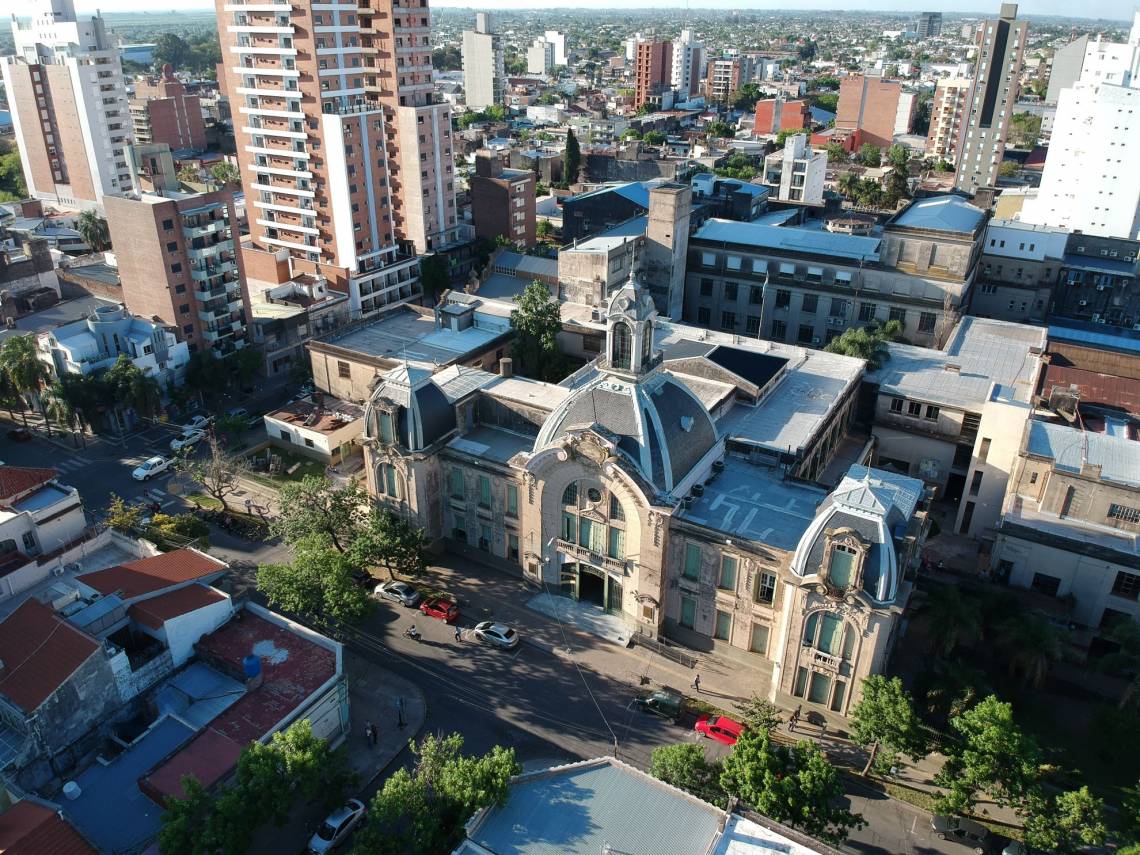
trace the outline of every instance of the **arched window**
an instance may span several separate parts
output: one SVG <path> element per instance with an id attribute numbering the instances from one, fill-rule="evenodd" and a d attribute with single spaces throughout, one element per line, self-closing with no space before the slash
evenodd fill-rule
<path id="1" fill-rule="evenodd" d="M 802 642 L 805 647 L 810 647 L 832 656 L 838 656 L 847 661 L 852 657 L 855 640 L 854 630 L 840 616 L 824 612 L 816 612 L 808 616 L 805 624 Z"/>
<path id="2" fill-rule="evenodd" d="M 577 482 L 571 482 L 565 489 L 562 498 L 562 504 L 577 506 L 578 500 Z"/>
<path id="3" fill-rule="evenodd" d="M 649 366 L 652 343 L 652 326 L 650 325 L 646 332 L 642 342 L 641 353 L 641 363 L 643 367 Z"/>
<path id="4" fill-rule="evenodd" d="M 632 332 L 627 323 L 619 322 L 614 325 L 613 334 L 613 346 L 611 356 L 611 363 L 614 368 L 621 370 L 630 370 L 632 354 Z"/>

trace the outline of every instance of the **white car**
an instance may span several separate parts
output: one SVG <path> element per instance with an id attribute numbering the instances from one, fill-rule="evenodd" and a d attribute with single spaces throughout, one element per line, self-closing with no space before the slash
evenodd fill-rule
<path id="1" fill-rule="evenodd" d="M 198 414 L 191 417 L 187 423 L 183 427 L 183 431 L 194 430 L 204 430 L 213 420 L 211 416 Z"/>
<path id="2" fill-rule="evenodd" d="M 146 481 L 168 469 L 173 464 L 170 459 L 159 456 L 155 456 L 150 458 L 133 470 L 132 476 L 135 480 L 142 481 Z"/>
<path id="3" fill-rule="evenodd" d="M 375 596 L 401 604 L 407 607 L 414 607 L 421 601 L 421 594 L 413 586 L 401 581 L 389 581 L 381 583 L 375 587 L 374 592 Z"/>
<path id="4" fill-rule="evenodd" d="M 363 817 L 366 811 L 365 805 L 357 799 L 350 799 L 342 806 L 329 815 L 310 839 L 306 852 L 321 855 L 331 851 L 345 841 L 351 832 Z"/>
<path id="5" fill-rule="evenodd" d="M 187 428 L 177 437 L 171 441 L 170 446 L 171 450 L 175 452 L 191 448 L 207 436 L 203 430 L 194 428 Z"/>
<path id="6" fill-rule="evenodd" d="M 520 635 L 516 630 L 505 625 L 491 621 L 485 621 L 476 625 L 473 630 L 475 638 L 485 643 L 505 649 L 511 649 L 519 645 Z"/>

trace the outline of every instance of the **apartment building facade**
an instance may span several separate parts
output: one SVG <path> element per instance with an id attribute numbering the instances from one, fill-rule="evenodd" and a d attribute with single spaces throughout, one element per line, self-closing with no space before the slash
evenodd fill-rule
<path id="1" fill-rule="evenodd" d="M 648 41 L 640 41 L 636 47 L 635 70 L 635 109 L 660 107 L 663 94 L 671 87 L 673 47 L 672 42 L 655 39 Z"/>
<path id="2" fill-rule="evenodd" d="M 1140 280 L 1140 241 L 1076 233 L 1068 237 L 1065 254 L 1060 269 L 1058 284 L 1054 292 L 1052 311 L 1056 315 L 1095 323 L 1136 329 L 1140 324 L 1140 295 L 1136 287 Z"/>
<path id="3" fill-rule="evenodd" d="M 106 198 L 105 203 L 108 225 L 114 243 L 124 301 L 131 314 L 163 322 L 191 352 L 206 352 L 220 358 L 248 345 L 249 298 L 239 246 L 233 197 L 229 189 L 197 194 L 168 192 L 163 195 L 148 193 Z"/>
<path id="4" fill-rule="evenodd" d="M 907 133 L 898 129 L 898 118 L 903 95 L 902 84 L 896 81 L 865 75 L 850 75 L 840 79 L 840 92 L 835 123 L 835 128 L 849 131 L 857 134 L 856 148 L 863 144 L 870 144 L 882 149 L 891 146 L 895 133 Z"/>
<path id="5" fill-rule="evenodd" d="M 970 309 L 971 314 L 1013 322 L 1043 324 L 1053 309 L 1053 294 L 1064 266 L 1069 236 L 1064 230 L 1033 225 L 1013 220 L 991 220 L 986 229 L 979 275 L 971 296 Z"/>
<path id="6" fill-rule="evenodd" d="M 501 36 L 491 31 L 491 19 L 489 13 L 479 12 L 476 16 L 475 30 L 464 30 L 462 40 L 462 61 L 465 101 L 467 107 L 474 110 L 481 110 L 490 106 L 503 104 L 505 99 L 505 68 L 504 49 Z"/>
<path id="7" fill-rule="evenodd" d="M 249 216 L 250 237 L 242 243 L 245 270 L 261 282 L 277 285 L 300 273 L 325 277 L 333 290 L 348 294 L 353 317 L 371 316 L 398 306 L 419 294 L 419 266 L 414 253 L 397 242 L 388 152 L 390 129 L 383 104 L 368 97 L 360 12 L 357 4 L 244 4 L 216 0 L 226 88 L 234 104 L 235 138 Z"/>
<path id="8" fill-rule="evenodd" d="M 673 42 L 673 49 L 671 75 L 671 84 L 682 100 L 686 99 L 699 93 L 701 74 L 704 63 L 704 49 L 702 43 L 696 40 L 691 29 L 683 29 L 677 42 Z"/>
<path id="9" fill-rule="evenodd" d="M 747 55 L 736 55 L 708 59 L 705 92 L 707 98 L 718 101 L 725 101 L 745 84 L 751 82 L 754 78 L 756 67 L 756 59 Z"/>
<path id="10" fill-rule="evenodd" d="M 166 143 L 172 151 L 187 150 L 197 152 L 204 151 L 207 147 L 205 127 L 199 95 L 188 94 L 185 85 L 175 77 L 170 66 L 165 65 L 159 77 L 139 77 L 135 79 L 133 95 L 129 102 L 133 139 L 136 144 Z"/>
<path id="11" fill-rule="evenodd" d="M 895 320 L 902 324 L 904 338 L 924 346 L 939 346 L 946 339 L 966 305 L 975 280 L 986 214 L 955 195 L 916 200 L 871 236 L 835 233 L 826 230 L 709 220 L 690 237 L 684 312 L 685 320 L 703 327 L 811 347 L 822 347 L 848 328 Z"/>
<path id="12" fill-rule="evenodd" d="M 505 168 L 498 152 L 483 150 L 476 153 L 475 173 L 469 180 L 474 228 L 477 237 L 493 240 L 499 237 L 528 248 L 533 247 L 536 240 L 535 176 L 533 171 Z"/>
<path id="13" fill-rule="evenodd" d="M 783 149 L 766 156 L 764 164 L 764 183 L 774 191 L 774 195 L 779 201 L 822 206 L 827 164 L 827 152 L 824 148 L 812 149 L 807 133 L 788 136 Z"/>
<path id="14" fill-rule="evenodd" d="M 0 67 L 29 196 L 70 209 L 101 208 L 103 197 L 127 191 L 131 186 L 125 151 L 131 140 L 131 126 L 125 85 L 118 49 L 107 32 L 101 15 L 79 20 L 71 0 L 32 0 L 32 21 L 11 20 L 16 56 L 0 57 Z"/>
<path id="15" fill-rule="evenodd" d="M 963 77 L 941 78 L 937 83 L 931 108 L 930 122 L 925 147 L 925 155 L 937 161 L 945 161 L 952 165 L 957 163 L 962 131 L 967 117 L 973 83 L 972 79 Z"/>
<path id="16" fill-rule="evenodd" d="M 810 131 L 812 125 L 810 108 L 806 100 L 786 100 L 782 97 L 757 101 L 753 129 L 754 136 L 769 135 L 777 135 L 784 130 L 801 130 Z"/>
<path id="17" fill-rule="evenodd" d="M 1016 20 L 1017 3 L 1002 3 L 998 19 L 986 19 L 977 29 L 978 48 L 969 103 L 969 113 L 965 120 L 960 142 L 955 183 L 957 190 L 972 193 L 982 187 L 993 186 L 997 180 L 999 167 L 1003 159 L 1009 126 L 1019 94 L 1019 84 L 1029 23 Z"/>

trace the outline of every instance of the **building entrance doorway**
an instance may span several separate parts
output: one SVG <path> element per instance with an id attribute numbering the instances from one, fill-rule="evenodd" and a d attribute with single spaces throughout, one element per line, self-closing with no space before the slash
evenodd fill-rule
<path id="1" fill-rule="evenodd" d="M 600 607 L 609 613 L 620 613 L 622 609 L 623 588 L 621 582 L 610 576 L 600 569 L 586 564 L 576 563 L 563 564 L 561 583 L 561 591 L 564 596 Z"/>

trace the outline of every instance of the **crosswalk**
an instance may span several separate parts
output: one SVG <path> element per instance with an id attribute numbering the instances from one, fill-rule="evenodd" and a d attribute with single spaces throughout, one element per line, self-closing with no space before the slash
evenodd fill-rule
<path id="1" fill-rule="evenodd" d="M 72 472 L 85 468 L 89 465 L 89 461 L 76 458 L 67 458 L 60 460 L 52 461 L 52 467 L 65 473 Z"/>

